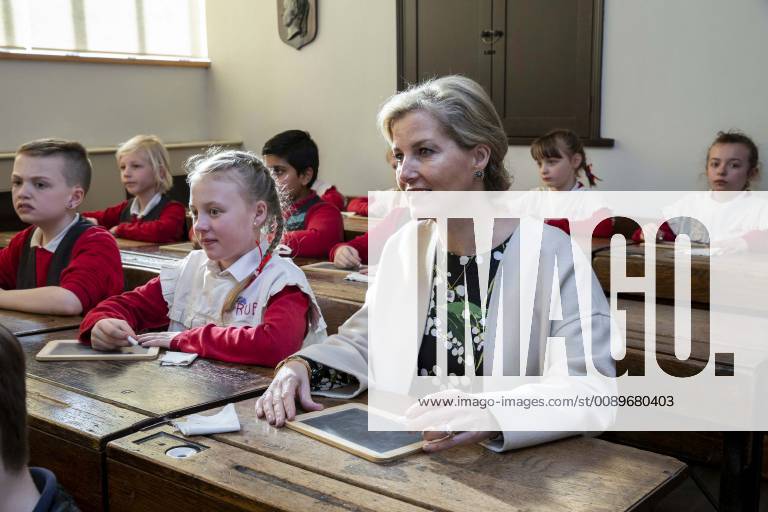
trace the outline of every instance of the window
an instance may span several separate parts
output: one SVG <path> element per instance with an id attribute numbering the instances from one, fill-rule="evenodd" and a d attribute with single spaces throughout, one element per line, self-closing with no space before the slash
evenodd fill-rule
<path id="1" fill-rule="evenodd" d="M 207 62 L 204 0 L 0 0 L 0 52 L 8 55 L 31 56 L 40 55 L 169 61 L 194 61 Z"/>
<path id="2" fill-rule="evenodd" d="M 554 128 L 570 128 L 592 146 L 613 146 L 613 140 L 600 137 L 600 115 L 603 0 L 398 0 L 398 87 L 446 74 L 461 74 L 474 79 L 486 89 L 499 113 L 511 144 L 528 144 L 535 138 Z"/>

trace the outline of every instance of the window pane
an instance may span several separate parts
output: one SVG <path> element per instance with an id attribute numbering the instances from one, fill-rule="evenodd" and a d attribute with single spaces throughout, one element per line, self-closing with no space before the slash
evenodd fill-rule
<path id="1" fill-rule="evenodd" d="M 31 15 L 30 24 L 31 31 L 29 45 L 37 49 L 50 49 L 71 50 L 75 48 L 74 24 L 72 17 L 71 0 L 28 0 Z"/>
<path id="2" fill-rule="evenodd" d="M 142 0 L 144 25 L 146 45 L 145 49 L 148 54 L 190 56 L 205 56 L 205 49 L 199 41 L 204 40 L 202 8 L 202 3 L 195 0 Z"/>
<path id="3" fill-rule="evenodd" d="M 87 47 L 78 49 L 96 52 L 129 53 L 139 53 L 139 43 L 135 0 L 84 0 L 84 25 L 87 38 Z"/>

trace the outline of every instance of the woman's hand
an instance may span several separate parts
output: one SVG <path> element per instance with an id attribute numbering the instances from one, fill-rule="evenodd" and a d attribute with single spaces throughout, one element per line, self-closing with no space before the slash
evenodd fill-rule
<path id="1" fill-rule="evenodd" d="M 462 445 L 473 444 L 487 440 L 498 432 L 492 428 L 498 427 L 496 421 L 487 409 L 465 406 L 421 406 L 418 402 L 409 407 L 405 414 L 409 428 L 416 431 L 421 431 L 424 441 L 423 450 L 427 452 L 436 452 Z M 468 403 L 481 399 L 483 395 L 475 395 L 455 390 L 447 390 L 428 395 L 423 400 L 434 399 L 436 403 L 464 399 Z"/>
<path id="2" fill-rule="evenodd" d="M 425 431 L 421 434 L 425 442 L 422 448 L 425 452 L 437 452 L 460 446 L 479 443 L 487 440 L 498 433 L 491 431 L 468 431 L 458 432 L 432 431 Z"/>
<path id="3" fill-rule="evenodd" d="M 131 346 L 127 336 L 136 337 L 134 331 L 128 323 L 121 319 L 107 318 L 98 321 L 93 327 L 91 333 L 91 344 L 94 349 L 99 350 L 113 350 L 118 348 Z"/>
<path id="4" fill-rule="evenodd" d="M 356 269 L 360 267 L 362 263 L 359 253 L 356 249 L 348 245 L 342 245 L 334 252 L 333 263 L 337 268 L 350 269 Z"/>
<path id="5" fill-rule="evenodd" d="M 181 332 L 152 332 L 137 336 L 137 340 L 142 347 L 153 347 L 170 348 L 172 340 Z"/>
<path id="6" fill-rule="evenodd" d="M 311 397 L 310 386 L 310 376 L 305 365 L 297 361 L 288 361 L 280 369 L 263 395 L 256 401 L 255 410 L 258 418 L 265 418 L 272 425 L 276 427 L 282 427 L 286 420 L 293 420 L 296 415 L 296 407 L 295 403 L 297 395 L 303 409 L 310 411 L 322 410 L 323 406 L 313 401 Z"/>

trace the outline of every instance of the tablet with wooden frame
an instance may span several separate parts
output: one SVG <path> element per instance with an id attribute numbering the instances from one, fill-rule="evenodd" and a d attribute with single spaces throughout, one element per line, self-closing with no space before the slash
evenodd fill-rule
<path id="1" fill-rule="evenodd" d="M 117 360 L 122 361 L 151 360 L 157 358 L 159 351 L 159 347 L 144 347 L 138 346 L 122 347 L 119 349 L 111 351 L 98 351 L 87 345 L 82 344 L 77 340 L 52 340 L 45 345 L 38 353 L 35 358 L 39 361 L 71 361 L 94 360 Z"/>
<path id="2" fill-rule="evenodd" d="M 295 420 L 285 423 L 289 428 L 373 462 L 386 462 L 418 452 L 422 449 L 423 441 L 420 433 L 396 430 L 398 425 L 394 420 L 380 412 L 370 412 L 382 417 L 376 420 L 382 424 L 392 423 L 393 431 L 368 431 L 368 405 L 357 403 L 349 403 L 313 412 L 297 415 Z"/>

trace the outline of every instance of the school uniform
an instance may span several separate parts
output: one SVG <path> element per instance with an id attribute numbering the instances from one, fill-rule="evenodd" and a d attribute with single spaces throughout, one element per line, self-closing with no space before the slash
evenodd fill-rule
<path id="1" fill-rule="evenodd" d="M 96 219 L 100 225 L 110 229 L 116 226 L 115 237 L 150 242 L 163 243 L 180 241 L 184 239 L 186 209 L 180 202 L 170 200 L 166 195 L 157 193 L 147 204 L 143 211 L 139 208 L 138 200 L 134 198 L 100 211 L 85 212 L 82 216 Z"/>
<path id="2" fill-rule="evenodd" d="M 238 297 L 233 310 L 222 315 L 221 311 L 228 293 L 241 282 L 254 275 L 262 260 L 257 247 L 241 257 L 227 269 L 222 271 L 216 262 L 208 259 L 204 251 L 193 251 L 182 261 L 172 263 L 162 269 L 159 277 L 136 289 L 102 302 L 86 316 L 80 327 L 80 342 L 90 343 L 90 331 L 98 321 L 105 318 L 124 319 L 136 332 L 160 329 L 179 333 L 171 342 L 170 350 L 198 353 L 202 357 L 238 363 L 273 366 L 300 348 L 314 343 L 325 336 L 325 324 L 316 300 L 303 272 L 291 261 L 273 254 L 253 281 Z M 266 251 L 266 244 L 262 244 L 262 251 Z"/>
<path id="3" fill-rule="evenodd" d="M 368 232 L 358 236 L 347 242 L 338 243 L 331 248 L 328 257 L 329 261 L 333 261 L 336 251 L 343 246 L 348 246 L 354 248 L 358 253 L 362 264 L 368 264 Z"/>
<path id="4" fill-rule="evenodd" d="M 611 218 L 605 218 L 597 224 L 592 232 L 592 236 L 596 238 L 610 238 L 613 234 L 613 222 Z M 559 228 L 567 234 L 571 233 L 570 226 L 581 221 L 564 219 L 547 219 L 546 224 Z M 583 192 L 590 190 L 577 180 L 570 192 Z M 600 209 L 591 215 L 597 218 L 610 217 L 610 212 L 606 209 Z M 548 187 L 539 187 L 532 189 L 535 191 L 549 191 Z"/>
<path id="5" fill-rule="evenodd" d="M 615 368 L 610 353 L 610 312 L 605 296 L 585 256 L 573 250 L 570 239 L 557 229 L 538 225 L 527 232 L 541 232 L 541 250 L 522 247 L 520 227 L 513 233 L 500 257 L 503 270 L 503 286 L 494 286 L 489 295 L 483 362 L 484 375 L 491 375 L 498 363 L 506 375 L 515 375 L 520 366 L 520 333 L 523 322 L 531 322 L 531 330 L 525 374 L 544 376 L 540 384 L 528 384 L 500 394 L 506 397 L 523 397 L 558 398 L 569 392 L 588 394 L 610 394 L 615 392 L 615 384 L 610 377 L 604 379 L 590 375 L 569 380 L 565 375 L 582 375 L 586 360 L 550 346 L 549 339 L 561 337 L 581 344 L 582 325 L 590 324 L 592 333 L 591 359 L 604 376 L 615 376 Z M 369 373 L 379 380 L 378 391 L 385 387 L 381 375 L 387 375 L 386 390 L 398 394 L 409 393 L 413 386 L 433 383 L 415 382 L 417 369 L 409 364 L 391 364 L 394 359 L 416 362 L 423 338 L 409 346 L 400 344 L 386 352 L 392 340 L 414 339 L 413 326 L 426 326 L 432 291 L 435 285 L 433 268 L 437 249 L 437 227 L 433 221 L 410 222 L 396 233 L 385 246 L 375 280 L 370 283 L 364 306 L 322 343 L 303 348 L 296 354 L 318 365 L 346 373 L 348 386 L 331 389 L 318 388 L 313 381 L 313 393 L 340 398 L 353 398 L 367 389 Z M 580 433 L 585 422 L 601 431 L 613 421 L 613 410 L 594 408 L 586 411 L 559 410 L 560 424 L 574 426 L 572 431 L 553 432 L 535 431 L 507 431 L 498 439 L 484 444 L 491 450 L 502 451 L 533 445 Z M 549 320 L 548 310 L 534 305 L 549 304 L 551 288 L 536 286 L 534 296 L 521 296 L 522 283 L 530 283 L 536 267 L 552 273 L 556 256 L 560 296 L 571 298 L 563 301 L 559 319 Z M 514 424 L 517 414 L 514 408 L 491 411 L 501 424 Z M 504 359 L 494 363 L 495 344 L 504 345 Z M 402 304 L 412 304 L 414 293 L 417 297 L 418 311 L 404 311 Z M 543 421 L 536 426 L 546 425 L 551 418 L 545 409 L 537 410 Z M 369 360 L 369 349 L 382 351 L 375 360 Z M 591 310 L 580 311 L 579 306 L 591 304 Z M 411 254 L 418 247 L 414 267 Z M 525 310 L 533 317 L 520 317 Z M 504 337 L 497 341 L 496 332 Z"/>
<path id="6" fill-rule="evenodd" d="M 358 215 L 368 217 L 368 199 L 367 196 L 351 198 L 347 206 L 346 211 L 352 212 Z"/>
<path id="7" fill-rule="evenodd" d="M 307 197 L 293 204 L 284 211 L 285 227 L 282 243 L 291 248 L 291 257 L 304 257 L 324 259 L 332 247 L 336 244 L 343 241 L 343 220 L 339 209 L 333 205 L 322 200 L 315 192 L 311 191 Z"/>
<path id="8" fill-rule="evenodd" d="M 80 302 L 85 313 L 106 298 L 122 292 L 124 283 L 120 254 L 114 237 L 102 227 L 93 225 L 76 215 L 72 222 L 44 246 L 42 246 L 42 229 L 32 226 L 14 236 L 7 247 L 0 250 L 0 289 L 25 289 L 49 286 L 59 286 L 75 294 Z"/>
<path id="9" fill-rule="evenodd" d="M 346 201 L 345 197 L 337 190 L 335 186 L 318 179 L 317 178 L 310 188 L 317 193 L 320 198 L 324 201 L 334 205 L 341 211 L 343 212 Z"/>

